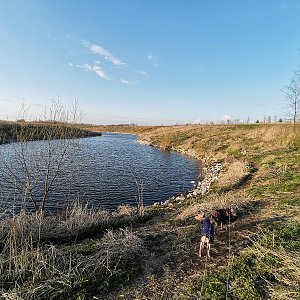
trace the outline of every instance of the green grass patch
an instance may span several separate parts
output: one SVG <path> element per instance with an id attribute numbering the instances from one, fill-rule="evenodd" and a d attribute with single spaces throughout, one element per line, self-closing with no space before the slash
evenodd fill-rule
<path id="1" fill-rule="evenodd" d="M 288 205 L 291 206 L 300 206 L 300 197 L 295 197 L 297 198 L 291 198 L 282 200 L 280 204 L 280 206 Z"/>
<path id="2" fill-rule="evenodd" d="M 188 217 L 183 219 L 171 219 L 167 221 L 167 224 L 170 226 L 175 228 L 178 227 L 193 225 L 197 222 L 193 216 Z"/>
<path id="3" fill-rule="evenodd" d="M 237 300 L 252 300 L 267 299 L 268 287 L 266 281 L 274 285 L 285 286 L 284 280 L 280 283 L 274 274 L 275 270 L 285 269 L 285 260 L 278 259 L 283 251 L 288 251 L 285 253 L 292 253 L 299 250 L 300 242 L 300 224 L 292 224 L 287 226 L 275 224 L 268 227 L 269 231 L 260 239 L 258 239 L 255 245 L 248 249 L 237 259 L 232 262 L 229 267 L 223 268 L 218 273 L 214 272 L 209 275 L 203 277 L 200 275 L 191 279 L 186 280 L 182 287 L 184 295 L 194 295 L 195 299 L 212 300 L 228 299 Z M 300 293 L 300 285 L 294 285 L 288 288 Z M 286 278 L 291 276 L 287 271 Z M 275 253 L 279 253 L 278 257 Z"/>
<path id="4" fill-rule="evenodd" d="M 300 186 L 300 173 L 296 170 L 289 170 L 289 171 L 282 173 L 271 179 L 269 179 L 265 181 L 262 179 L 254 185 L 251 192 L 253 196 L 266 196 L 278 193 L 294 192 L 298 190 Z"/>
<path id="5" fill-rule="evenodd" d="M 262 293 L 259 288 L 259 282 L 265 271 L 256 265 L 255 257 L 252 255 L 244 254 L 232 264 L 229 268 L 225 268 L 217 273 L 213 273 L 204 277 L 198 276 L 185 282 L 183 289 L 184 289 L 184 294 L 194 295 L 195 299 L 212 300 L 230 299 L 249 300 L 253 300 L 262 299 Z"/>
<path id="6" fill-rule="evenodd" d="M 172 145 L 176 145 L 180 144 L 186 140 L 190 137 L 188 134 L 184 133 L 175 133 L 173 134 L 172 134 L 170 138 L 170 142 Z"/>
<path id="7" fill-rule="evenodd" d="M 269 247 L 281 247 L 289 251 L 300 251 L 300 224 L 297 223 L 285 225 L 283 221 L 275 223 L 274 222 L 270 223 L 266 223 L 264 227 L 269 231 L 269 235 L 265 235 L 265 238 L 261 240 L 261 245 Z"/>

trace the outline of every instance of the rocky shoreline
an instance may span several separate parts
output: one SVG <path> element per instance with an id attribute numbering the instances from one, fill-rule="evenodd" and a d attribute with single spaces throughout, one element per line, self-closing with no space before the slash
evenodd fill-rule
<path id="1" fill-rule="evenodd" d="M 176 194 L 170 198 L 166 200 L 161 202 L 157 202 L 152 205 L 156 206 L 159 205 L 172 206 L 174 202 L 180 203 L 182 201 L 199 196 L 203 196 L 209 192 L 211 184 L 218 180 L 222 167 L 222 163 L 217 161 L 215 158 L 205 157 L 202 158 L 198 157 L 193 149 L 187 149 L 189 150 L 181 149 L 176 149 L 172 148 L 168 150 L 170 150 L 181 153 L 188 156 L 198 160 L 200 163 L 200 173 L 199 177 L 198 182 L 195 182 L 193 189 L 185 193 Z M 158 145 L 154 145 L 149 141 L 141 139 L 136 140 L 139 144 L 161 148 L 163 148 Z"/>

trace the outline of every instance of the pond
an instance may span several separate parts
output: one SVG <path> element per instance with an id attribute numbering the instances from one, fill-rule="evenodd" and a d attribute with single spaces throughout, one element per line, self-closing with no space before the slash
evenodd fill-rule
<path id="1" fill-rule="evenodd" d="M 178 153 L 167 151 L 137 143 L 135 135 L 111 133 L 106 133 L 98 137 L 85 138 L 78 140 L 80 144 L 78 152 L 74 152 L 72 161 L 56 179 L 56 183 L 49 194 L 49 198 L 46 203 L 46 208 L 53 211 L 57 210 L 71 202 L 76 198 L 95 206 L 111 210 L 122 204 L 136 205 L 139 196 L 138 189 L 139 188 L 145 204 L 147 205 L 163 201 L 175 194 L 189 190 L 193 187 L 193 181 L 197 181 L 199 174 L 199 165 L 198 161 Z M 8 206 L 19 207 L 22 200 L 22 193 L 18 188 L 18 182 L 13 178 L 7 179 L 8 173 L 4 165 L 0 163 L 0 195 L 2 203 Z M 10 160 L 10 168 L 18 170 L 20 164 L 17 143 L 1 145 L 2 160 Z M 33 141 L 26 144 L 26 151 L 30 154 L 43 159 L 41 154 L 37 154 L 47 141 Z M 41 165 L 37 166 L 33 162 L 31 168 L 42 169 Z M 36 184 L 43 185 L 42 178 L 38 178 Z M 26 158 L 28 166 L 31 158 Z M 27 176 L 23 175 L 23 179 Z"/>

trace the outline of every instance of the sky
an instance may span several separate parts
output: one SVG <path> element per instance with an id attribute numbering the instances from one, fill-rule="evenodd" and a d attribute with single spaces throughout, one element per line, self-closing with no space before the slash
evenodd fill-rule
<path id="1" fill-rule="evenodd" d="M 23 102 L 28 108 L 27 119 L 41 119 L 44 112 L 58 96 L 67 110 L 76 99 L 83 114 L 82 122 L 97 124 L 121 124 L 158 125 L 215 122 L 238 119 L 261 120 L 264 116 L 283 117 L 286 111 L 286 103 L 281 90 L 290 80 L 300 61 L 300 0 L 226 0 L 109 0 L 0 0 L 0 120 L 14 120 L 18 119 Z"/>

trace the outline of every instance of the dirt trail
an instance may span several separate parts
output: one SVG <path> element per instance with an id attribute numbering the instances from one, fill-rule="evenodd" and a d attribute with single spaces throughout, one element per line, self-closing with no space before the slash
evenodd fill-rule
<path id="1" fill-rule="evenodd" d="M 177 210 L 166 210 L 160 215 L 155 217 L 137 229 L 135 233 L 143 239 L 149 251 L 147 274 L 162 275 L 166 266 L 176 273 L 181 274 L 183 272 L 190 275 L 197 273 L 211 272 L 217 268 L 228 265 L 228 257 L 233 258 L 238 255 L 241 250 L 251 243 L 250 237 L 259 231 L 259 224 L 271 218 L 281 218 L 284 216 L 274 215 L 270 215 L 270 206 L 276 204 L 270 201 L 264 201 L 260 207 L 250 213 L 239 215 L 237 220 L 231 223 L 228 230 L 222 229 L 217 229 L 214 243 L 211 252 L 211 258 L 206 258 L 206 252 L 204 249 L 202 258 L 198 258 L 199 242 L 199 237 L 188 240 L 186 236 L 188 231 L 195 228 L 195 225 L 191 225 L 179 227 L 171 227 L 167 222 L 175 218 L 177 214 Z"/>

